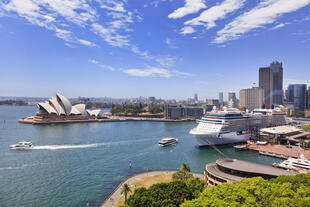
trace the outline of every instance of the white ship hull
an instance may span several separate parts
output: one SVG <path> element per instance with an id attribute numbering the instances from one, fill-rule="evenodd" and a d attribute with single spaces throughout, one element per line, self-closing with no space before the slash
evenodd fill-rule
<path id="1" fill-rule="evenodd" d="M 220 134 L 218 133 L 209 133 L 203 134 L 195 133 L 193 129 L 190 133 L 195 137 L 200 147 L 201 146 L 219 145 L 228 144 L 245 142 L 249 139 L 250 135 L 251 134 L 240 134 L 240 135 L 235 132 L 227 133 L 218 135 Z"/>

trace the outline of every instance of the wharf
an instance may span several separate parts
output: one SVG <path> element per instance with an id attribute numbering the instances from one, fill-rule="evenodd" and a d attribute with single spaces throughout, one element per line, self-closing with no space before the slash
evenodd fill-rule
<path id="1" fill-rule="evenodd" d="M 126 117 L 110 116 L 112 117 L 102 118 L 98 118 L 80 119 L 76 119 L 56 120 L 35 120 L 32 118 L 22 118 L 18 120 L 19 123 L 30 124 L 36 124 L 34 125 L 43 124 L 57 124 L 72 123 L 76 123 L 95 122 L 118 122 L 137 121 L 144 121 L 163 122 L 181 122 L 196 121 L 193 119 L 187 119 L 173 120 L 162 118 L 155 118 L 135 117 Z"/>
<path id="2" fill-rule="evenodd" d="M 237 150 L 251 150 L 259 152 L 260 155 L 263 155 L 275 157 L 283 159 L 287 159 L 288 157 L 299 158 L 302 153 L 305 157 L 305 158 L 310 159 L 310 150 L 300 148 L 296 146 L 292 146 L 288 147 L 284 145 L 270 145 L 272 144 L 264 145 L 257 145 L 253 143 L 252 144 L 240 145 L 235 146 L 234 148 Z"/>

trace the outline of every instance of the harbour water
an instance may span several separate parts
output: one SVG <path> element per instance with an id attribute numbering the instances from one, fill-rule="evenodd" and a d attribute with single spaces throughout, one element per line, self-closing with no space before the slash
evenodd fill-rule
<path id="1" fill-rule="evenodd" d="M 223 156 L 242 159 L 270 165 L 278 159 L 258 155 L 256 152 L 243 151 L 245 152 L 236 151 L 230 146 L 223 146 L 215 148 L 197 148 L 195 139 L 189 134 L 189 130 L 196 126 L 196 122 L 181 122 L 177 123 L 161 122 L 120 122 L 63 124 L 51 125 L 31 125 L 18 123 L 17 118 L 32 116 L 38 108 L 27 106 L 0 106 L 0 206 L 6 207 L 19 206 L 27 207 L 40 206 L 50 207 L 54 206 L 73 207 L 81 206 L 85 207 L 88 201 L 92 204 L 99 203 L 125 178 L 137 172 L 166 169 L 175 170 L 184 162 L 188 163 L 193 172 L 203 173 L 204 165 Z M 36 146 L 32 151 L 10 151 L 8 146 L 23 140 L 30 141 Z M 157 141 L 168 136 L 179 138 L 179 143 L 175 146 L 161 148 L 157 147 Z M 129 160 L 132 160 L 132 169 L 129 168 Z"/>

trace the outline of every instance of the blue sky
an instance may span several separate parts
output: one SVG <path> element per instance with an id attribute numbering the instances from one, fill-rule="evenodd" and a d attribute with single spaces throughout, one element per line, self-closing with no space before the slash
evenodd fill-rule
<path id="1" fill-rule="evenodd" d="M 284 83 L 310 83 L 310 0 L 223 0 L 219 1 L 203 0 L 156 0 L 152 1 L 126 0 L 0 0 L 0 96 L 53 96 L 57 91 L 69 97 L 85 96 L 90 97 L 116 97 L 123 98 L 143 96 L 183 99 L 190 97 L 197 92 L 200 98 L 218 98 L 218 92 L 223 91 L 225 99 L 227 91 L 234 91 L 238 93 L 240 89 L 249 87 L 258 82 L 258 67 L 267 65 L 274 60 L 282 61 L 284 69 Z"/>

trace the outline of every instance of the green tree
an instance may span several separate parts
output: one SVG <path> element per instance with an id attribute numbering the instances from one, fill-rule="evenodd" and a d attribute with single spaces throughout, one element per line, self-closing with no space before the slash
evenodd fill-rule
<path id="1" fill-rule="evenodd" d="M 181 166 L 180 170 L 184 171 L 189 172 L 191 171 L 189 166 L 185 163 L 184 162 Z"/>
<path id="2" fill-rule="evenodd" d="M 130 186 L 128 184 L 124 184 L 121 190 L 121 194 L 124 194 L 125 200 L 124 204 L 125 203 L 126 206 L 127 200 L 127 196 L 129 192 L 131 192 Z"/>
<path id="3" fill-rule="evenodd" d="M 306 124 L 302 126 L 302 129 L 306 131 L 310 131 L 310 124 Z"/>
<path id="4" fill-rule="evenodd" d="M 205 188 L 198 198 L 190 201 L 185 201 L 180 207 L 197 207 L 220 206 L 243 206 L 278 207 L 286 206 L 287 207 L 310 207 L 310 174 L 300 174 L 295 176 L 281 176 L 277 178 L 269 180 L 265 180 L 260 177 L 245 179 L 233 184 L 224 183 L 220 185 Z"/>

